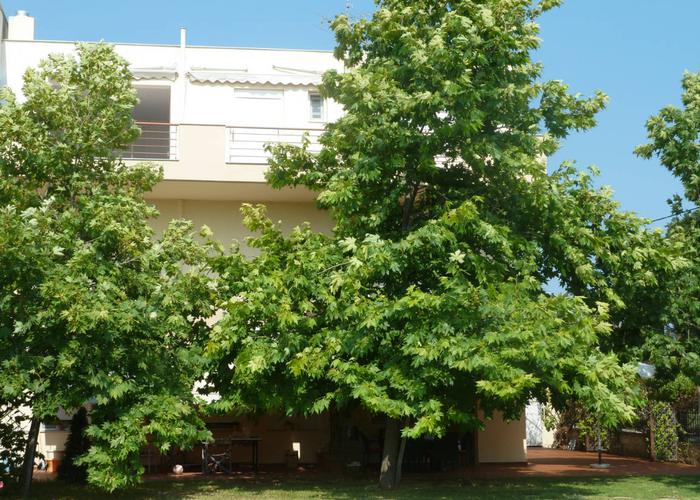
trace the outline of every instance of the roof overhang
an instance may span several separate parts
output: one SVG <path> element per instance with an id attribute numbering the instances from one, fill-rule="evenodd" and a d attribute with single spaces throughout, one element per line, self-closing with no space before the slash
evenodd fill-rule
<path id="1" fill-rule="evenodd" d="M 130 69 L 134 80 L 166 80 L 173 81 L 177 79 L 178 73 L 175 67 L 160 67 L 138 68 L 131 67 Z"/>
<path id="2" fill-rule="evenodd" d="M 233 72 L 217 70 L 205 70 L 204 69 L 189 72 L 188 77 L 191 82 L 200 83 L 235 84 L 270 85 L 297 86 L 317 86 L 322 83 L 322 78 L 320 74 L 252 74 L 245 72 Z"/>

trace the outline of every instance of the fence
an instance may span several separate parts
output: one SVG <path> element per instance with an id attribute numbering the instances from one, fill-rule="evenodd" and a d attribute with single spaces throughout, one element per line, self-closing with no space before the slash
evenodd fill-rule
<path id="1" fill-rule="evenodd" d="M 687 441 L 700 442 L 700 411 L 696 410 L 690 410 L 688 411 L 679 411 L 676 415 L 679 426 L 681 430 L 680 434 L 682 439 Z"/>

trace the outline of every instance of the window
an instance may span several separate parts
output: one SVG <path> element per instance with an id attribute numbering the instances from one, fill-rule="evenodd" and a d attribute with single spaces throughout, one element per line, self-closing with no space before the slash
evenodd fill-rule
<path id="1" fill-rule="evenodd" d="M 43 423 L 41 424 L 43 432 L 61 431 L 64 430 L 64 427 L 60 422 L 56 421 L 57 422 L 49 423 Z"/>
<path id="2" fill-rule="evenodd" d="M 311 120 L 324 120 L 324 103 L 323 99 L 321 95 L 317 93 L 309 93 L 310 110 L 310 114 Z"/>
<path id="3" fill-rule="evenodd" d="M 271 126 L 279 123 L 284 117 L 284 90 L 280 89 L 250 88 L 236 88 L 234 91 L 234 115 L 233 120 L 236 125 L 241 125 L 252 126 L 256 125 L 263 126 Z"/>
<path id="4" fill-rule="evenodd" d="M 241 99 L 282 99 L 283 95 L 283 90 L 273 89 L 257 89 L 235 88 L 235 97 Z"/>

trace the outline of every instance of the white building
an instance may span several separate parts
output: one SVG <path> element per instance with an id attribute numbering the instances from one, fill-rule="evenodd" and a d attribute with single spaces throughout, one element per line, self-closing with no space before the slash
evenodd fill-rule
<path id="1" fill-rule="evenodd" d="M 321 98 L 317 90 L 323 72 L 330 69 L 342 70 L 342 65 L 327 51 L 187 46 L 186 31 L 182 28 L 178 45 L 116 44 L 114 49 L 130 63 L 140 101 L 133 114 L 143 133 L 124 156 L 128 161 L 153 160 L 163 164 L 165 178 L 148 197 L 162 213 L 155 229 L 162 229 L 171 218 L 188 218 L 198 226 L 207 224 L 224 243 L 247 235 L 238 212 L 242 202 L 263 202 L 273 220 L 280 220 L 286 229 L 307 221 L 318 231 L 330 231 L 333 224 L 327 214 L 315 208 L 313 193 L 302 188 L 275 190 L 266 184 L 264 177 L 267 159 L 263 144 L 271 142 L 300 144 L 304 132 L 310 135 L 313 150 L 325 124 L 339 117 L 343 111 L 336 103 Z M 72 53 L 77 42 L 34 40 L 34 18 L 22 11 L 7 18 L 0 8 L 0 85 L 7 86 L 20 96 L 23 73 L 51 53 Z M 294 441 L 301 449 L 301 462 L 316 462 L 318 452 L 328 443 L 328 421 L 323 417 L 289 423 L 289 419 L 262 419 L 253 431 L 262 437 L 260 456 L 262 462 L 285 462 L 285 453 Z M 505 425 L 497 416 L 472 441 L 475 455 L 472 460 L 483 462 L 526 462 L 524 420 Z M 62 425 L 44 426 L 40 439 L 41 450 L 50 461 L 59 459 L 66 433 Z"/>

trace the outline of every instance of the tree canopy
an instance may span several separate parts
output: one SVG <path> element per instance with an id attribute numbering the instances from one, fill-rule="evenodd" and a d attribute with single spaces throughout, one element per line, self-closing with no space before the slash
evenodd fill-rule
<path id="1" fill-rule="evenodd" d="M 515 420 L 533 396 L 561 408 L 575 400 L 597 417 L 599 425 L 610 426 L 633 417 L 639 393 L 635 378 L 637 360 L 650 360 L 671 374 L 679 366 L 697 376 L 697 270 L 695 254 L 679 259 L 683 246 L 697 243 L 697 214 L 678 215 L 667 238 L 634 215 L 620 210 L 609 188 L 594 186 L 594 171 L 579 171 L 570 162 L 547 170 L 546 160 L 572 131 L 592 128 L 607 96 L 572 94 L 563 82 L 542 80 L 542 67 L 531 58 L 539 43 L 537 17 L 560 3 L 555 0 L 379 0 L 372 19 L 352 20 L 341 14 L 331 24 L 344 70 L 325 73 L 321 93 L 344 107 L 345 115 L 325 128 L 319 153 L 288 145 L 274 145 L 267 180 L 276 188 L 303 186 L 317 192 L 319 205 L 337 222 L 333 234 L 319 234 L 306 224 L 286 234 L 267 217 L 264 206 L 244 205 L 242 212 L 256 256 L 249 259 L 236 244 L 227 252 L 204 229 L 202 246 L 187 221 L 176 220 L 159 236 L 148 225 L 158 212 L 143 198 L 163 176 L 153 164 L 124 165 L 117 153 L 139 135 L 131 114 L 136 100 L 127 63 L 104 44 L 80 45 L 75 56 L 52 56 L 26 75 L 21 99 L 4 89 L 0 109 L 0 344 L 0 411 L 31 407 L 34 438 L 40 420 L 90 403 L 89 452 L 76 462 L 88 466 L 88 480 L 110 491 L 133 483 L 143 471 L 138 453 L 150 440 L 163 451 L 207 439 L 194 386 L 220 395 L 212 410 L 306 414 L 356 406 L 386 419 L 381 484 L 392 487 L 400 479 L 401 442 L 424 435 L 441 436 L 452 426 L 475 430 L 496 412 Z M 686 197 L 698 202 L 698 76 L 686 76 L 683 111 L 669 108 L 648 123 L 652 143 L 637 150 L 644 156 L 656 154 L 686 185 Z M 217 310 L 223 313 L 214 327 L 209 326 Z"/>
<path id="2" fill-rule="evenodd" d="M 221 277 L 221 305 L 228 313 L 213 330 L 209 351 L 219 364 L 210 374 L 222 396 L 220 407 L 309 413 L 354 403 L 388 418 L 387 429 L 399 421 L 403 436 L 440 435 L 452 424 L 474 429 L 482 424 L 477 408 L 489 416 L 495 409 L 515 419 L 531 397 L 551 397 L 556 406 L 577 399 L 598 415 L 602 425 L 611 425 L 631 417 L 636 396 L 635 363 L 621 364 L 614 349 L 620 322 L 640 294 L 651 294 L 661 275 L 679 266 L 674 249 L 633 214 L 621 212 L 609 189 L 593 187 L 592 175 L 565 164 L 546 174 L 545 160 L 571 131 L 590 128 L 607 98 L 600 92 L 589 98 L 570 94 L 564 82 L 541 80 L 542 67 L 530 58 L 539 44 L 537 17 L 559 2 L 522 0 L 452 1 L 381 0 L 372 18 L 353 21 L 341 14 L 331 24 L 337 39 L 335 54 L 344 64 L 344 71 L 325 73 L 321 93 L 343 105 L 346 113 L 321 136 L 322 151 L 315 155 L 306 147 L 274 146 L 268 179 L 274 187 L 304 186 L 318 192 L 318 206 L 329 211 L 337 223 L 333 236 L 322 236 L 303 226 L 285 237 L 259 207 L 244 207 L 246 224 L 259 234 L 248 243 L 260 251 L 251 262 L 237 252 L 218 258 L 215 266 Z M 400 448 L 385 439 L 385 469 L 400 461 Z M 388 487 L 398 479 L 394 471 L 381 476 Z M 564 293 L 551 293 L 551 282 L 559 282 Z"/>
<path id="3" fill-rule="evenodd" d="M 54 417 L 58 409 L 74 410 L 90 402 L 92 424 L 87 432 L 92 444 L 84 463 L 89 464 L 89 481 L 111 490 L 134 482 L 143 471 L 138 454 L 149 436 L 163 451 L 174 445 L 188 446 L 207 435 L 197 413 L 192 388 L 201 373 L 201 346 L 207 332 L 205 319 L 212 315 L 212 284 L 204 257 L 205 249 L 195 242 L 189 223 L 174 220 L 163 234 L 156 237 L 148 222 L 158 214 L 143 198 L 162 177 L 160 169 L 147 163 L 126 167 L 117 153 L 139 135 L 131 114 L 137 100 L 127 63 L 105 44 L 79 45 L 75 55 L 53 55 L 26 73 L 21 100 L 5 88 L 0 109 L 0 344 L 0 406 L 22 404 L 31 408 L 37 433 L 39 420 Z M 33 464 L 33 448 L 24 461 Z"/>
<path id="4" fill-rule="evenodd" d="M 675 195 L 669 202 L 673 217 L 667 228 L 668 239 L 682 248 L 687 264 L 680 272 L 674 273 L 665 291 L 658 292 L 667 299 L 658 310 L 665 324 L 652 335 L 647 335 L 637 349 L 655 364 L 658 373 L 655 385 L 658 397 L 680 404 L 682 399 L 695 395 L 695 390 L 700 381 L 700 214 L 696 209 L 700 204 L 700 73 L 686 73 L 682 80 L 682 107 L 667 106 L 647 121 L 649 142 L 636 148 L 636 153 L 643 158 L 657 157 L 663 166 L 681 181 L 685 192 Z M 684 209 L 684 202 L 692 204 L 690 210 Z"/>

